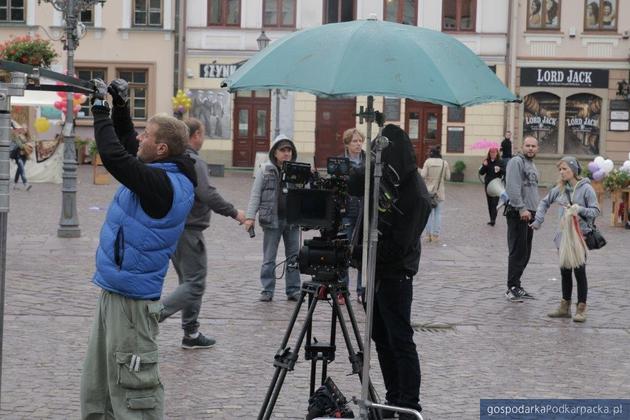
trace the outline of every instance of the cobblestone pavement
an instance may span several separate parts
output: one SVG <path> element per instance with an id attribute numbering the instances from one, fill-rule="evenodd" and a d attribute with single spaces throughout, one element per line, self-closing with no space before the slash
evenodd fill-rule
<path id="1" fill-rule="evenodd" d="M 489 227 L 481 184 L 448 184 L 441 243 L 423 245 L 420 273 L 414 278 L 413 322 L 419 326 L 415 338 L 421 355 L 422 377 L 421 397 L 426 419 L 478 419 L 480 398 L 627 398 L 630 394 L 630 362 L 626 354 L 630 346 L 630 279 L 628 258 L 630 231 L 609 227 L 610 199 L 604 203 L 604 215 L 599 222 L 609 246 L 589 256 L 589 319 L 583 326 L 567 320 L 552 320 L 544 316 L 560 299 L 559 271 L 552 237 L 555 226 L 552 216 L 534 238 L 534 252 L 522 284 L 538 298 L 524 303 L 509 303 L 504 298 L 507 256 L 505 219 L 501 218 L 495 227 Z M 90 167 L 79 168 L 78 210 L 83 237 L 76 239 L 56 238 L 61 202 L 60 185 L 37 184 L 30 192 L 12 191 L 9 221 L 1 412 L 2 419 L 75 419 L 79 417 L 79 380 L 89 330 L 99 290 L 90 283 L 99 228 L 116 185 L 92 186 Z M 272 363 L 295 304 L 285 300 L 281 279 L 273 303 L 258 302 L 262 239 L 261 230 L 253 240 L 232 220 L 214 214 L 211 228 L 206 231 L 209 251 L 209 279 L 201 316 L 202 332 L 217 338 L 218 344 L 210 350 L 186 351 L 180 349 L 181 332 L 177 316 L 161 324 L 160 345 L 161 376 L 166 389 L 166 417 L 176 419 L 253 419 L 257 414 L 273 373 Z M 307 406 L 309 366 L 301 356 L 295 371 L 288 374 L 274 413 L 274 418 L 303 419 Z M 213 180 L 224 196 L 241 208 L 246 205 L 251 183 L 250 173 L 236 172 Z M 345 347 L 339 336 L 337 357 L 328 370 L 347 397 L 361 395 L 357 377 L 351 375 Z M 315 317 L 315 336 L 327 341 L 329 311 L 319 308 Z M 385 394 L 374 352 L 372 377 L 379 395 Z M 176 278 L 170 269 L 165 286 L 166 293 L 175 287 Z M 365 314 L 354 306 L 362 334 Z M 445 324 L 451 328 L 430 328 L 434 324 Z"/>

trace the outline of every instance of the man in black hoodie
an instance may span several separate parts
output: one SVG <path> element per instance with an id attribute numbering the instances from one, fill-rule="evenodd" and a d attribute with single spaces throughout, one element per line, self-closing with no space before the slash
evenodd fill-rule
<path id="1" fill-rule="evenodd" d="M 383 174 L 380 191 L 378 230 L 379 234 L 376 258 L 374 312 L 372 336 L 375 344 L 386 389 L 386 399 L 389 404 L 413 409 L 420 410 L 419 397 L 421 377 L 419 359 L 413 337 L 414 331 L 411 325 L 411 306 L 413 293 L 412 280 L 418 270 L 421 251 L 420 238 L 431 210 L 426 185 L 418 173 L 414 150 L 407 134 L 399 126 L 388 124 L 381 133 L 389 140 L 389 144 L 382 152 Z M 363 174 L 359 172 L 350 179 L 351 192 L 362 185 Z M 401 413 L 399 419 L 414 418 Z"/>

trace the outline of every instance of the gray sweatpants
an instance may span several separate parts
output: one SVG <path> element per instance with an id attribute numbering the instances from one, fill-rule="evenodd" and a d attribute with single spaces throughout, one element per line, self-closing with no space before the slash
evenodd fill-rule
<path id="1" fill-rule="evenodd" d="M 99 297 L 81 377 L 81 419 L 86 420 L 108 419 L 125 420 L 156 420 L 163 419 L 164 389 L 159 377 L 157 336 L 159 331 L 158 320 L 162 304 L 148 300 L 135 300 L 104 290 Z"/>
<path id="2" fill-rule="evenodd" d="M 178 276 L 179 286 L 168 296 L 162 299 L 164 307 L 160 316 L 161 321 L 181 310 L 182 327 L 187 335 L 197 333 L 199 327 L 198 318 L 206 285 L 207 267 L 207 258 L 205 241 L 202 230 L 185 229 L 180 237 L 177 248 L 171 259 Z"/>

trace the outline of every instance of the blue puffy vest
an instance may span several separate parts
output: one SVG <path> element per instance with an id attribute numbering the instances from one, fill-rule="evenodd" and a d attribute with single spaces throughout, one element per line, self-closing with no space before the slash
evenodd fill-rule
<path id="1" fill-rule="evenodd" d="M 170 257 L 174 253 L 179 238 L 184 228 L 186 218 L 194 202 L 194 191 L 193 184 L 173 163 L 168 163 L 154 163 L 150 165 L 165 170 L 173 187 L 174 194 L 172 207 L 166 216 L 160 219 L 153 218 L 145 213 L 136 194 L 123 185 L 118 189 L 110 206 L 100 234 L 100 241 L 96 255 L 96 271 L 93 278 L 94 283 L 104 289 L 134 299 L 160 299 L 162 288 Z"/>

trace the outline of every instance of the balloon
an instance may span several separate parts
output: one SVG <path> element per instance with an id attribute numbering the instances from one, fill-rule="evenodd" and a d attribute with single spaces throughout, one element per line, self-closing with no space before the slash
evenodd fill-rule
<path id="1" fill-rule="evenodd" d="M 61 110 L 66 106 L 65 102 L 59 100 L 54 102 L 54 107 L 59 110 Z"/>
<path id="2" fill-rule="evenodd" d="M 73 107 L 73 111 L 76 113 L 80 111 L 81 109 L 81 105 L 76 105 Z"/>
<path id="3" fill-rule="evenodd" d="M 602 165 L 604 161 L 604 158 L 601 156 L 597 156 L 594 160 L 595 163 L 597 164 L 598 168 L 602 168 Z"/>
<path id="4" fill-rule="evenodd" d="M 604 171 L 600 169 L 594 173 L 593 174 L 593 179 L 596 181 L 602 181 L 605 176 L 606 175 Z"/>
<path id="5" fill-rule="evenodd" d="M 86 103 L 84 102 L 87 100 L 87 96 L 83 94 L 80 94 L 79 98 L 78 99 L 80 104 Z"/>
<path id="6" fill-rule="evenodd" d="M 65 100 L 66 98 L 66 92 L 61 91 L 57 91 L 56 93 L 58 97 L 59 97 Z"/>
<path id="7" fill-rule="evenodd" d="M 38 133 L 42 133 L 48 131 L 51 125 L 48 119 L 43 117 L 39 117 L 35 120 L 34 125 L 35 129 Z"/>
<path id="8" fill-rule="evenodd" d="M 598 165 L 593 161 L 588 164 L 588 169 L 592 174 L 598 171 L 599 169 Z"/>
<path id="9" fill-rule="evenodd" d="M 612 160 L 608 159 L 607 159 L 600 165 L 600 169 L 605 170 L 603 171 L 607 174 L 611 172 L 614 168 L 614 163 Z"/>
<path id="10" fill-rule="evenodd" d="M 73 100 L 75 100 L 75 101 L 80 99 L 83 95 L 80 93 L 73 93 Z"/>

